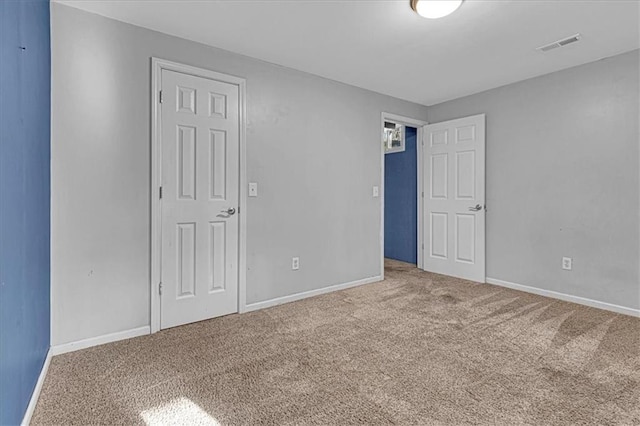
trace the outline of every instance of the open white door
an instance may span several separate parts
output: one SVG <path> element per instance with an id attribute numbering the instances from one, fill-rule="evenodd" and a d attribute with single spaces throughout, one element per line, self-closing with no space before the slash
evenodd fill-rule
<path id="1" fill-rule="evenodd" d="M 473 116 L 424 126 L 423 137 L 424 196 L 423 217 L 424 248 L 423 253 L 423 269 L 432 272 L 467 279 L 478 282 L 485 282 L 485 114 Z"/>
<path id="2" fill-rule="evenodd" d="M 236 312 L 238 307 L 238 257 L 239 223 L 237 211 L 239 204 L 239 87 L 233 84 L 163 69 L 161 77 L 162 96 L 161 111 L 162 189 L 161 212 L 161 278 L 162 282 L 160 328 L 166 328 Z"/>

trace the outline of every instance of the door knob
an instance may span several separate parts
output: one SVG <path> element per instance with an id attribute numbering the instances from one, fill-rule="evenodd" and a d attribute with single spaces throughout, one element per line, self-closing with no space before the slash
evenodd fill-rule
<path id="1" fill-rule="evenodd" d="M 232 207 L 229 208 L 225 210 L 220 211 L 226 213 L 229 215 L 234 215 L 236 213 L 236 209 Z"/>
<path id="2" fill-rule="evenodd" d="M 479 204 L 478 204 L 474 207 L 469 207 L 468 210 L 471 211 L 478 211 L 482 210 L 482 206 Z"/>

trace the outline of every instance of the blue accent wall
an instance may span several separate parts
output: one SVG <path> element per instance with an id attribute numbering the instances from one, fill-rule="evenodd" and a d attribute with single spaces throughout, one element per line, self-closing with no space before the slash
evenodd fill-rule
<path id="1" fill-rule="evenodd" d="M 0 0 L 0 425 L 19 424 L 23 418 L 50 345 L 50 29 L 49 4 L 47 0 Z"/>
<path id="2" fill-rule="evenodd" d="M 385 257 L 415 264 L 417 263 L 417 150 L 416 146 L 417 132 L 416 128 L 406 127 L 405 152 L 385 155 L 385 238 Z"/>

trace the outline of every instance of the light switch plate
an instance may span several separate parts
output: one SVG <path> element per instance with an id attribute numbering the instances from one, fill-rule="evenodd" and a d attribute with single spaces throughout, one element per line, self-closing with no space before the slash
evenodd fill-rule
<path id="1" fill-rule="evenodd" d="M 249 192 L 248 196 L 251 197 L 257 197 L 258 195 L 258 185 L 256 182 L 252 182 L 250 183 L 249 184 Z"/>
<path id="2" fill-rule="evenodd" d="M 373 190 L 372 193 L 373 197 L 378 197 L 379 195 L 379 187 L 377 186 L 373 186 Z"/>

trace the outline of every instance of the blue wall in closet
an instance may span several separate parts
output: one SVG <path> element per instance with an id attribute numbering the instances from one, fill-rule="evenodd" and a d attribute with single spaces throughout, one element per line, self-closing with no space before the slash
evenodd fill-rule
<path id="1" fill-rule="evenodd" d="M 22 420 L 50 346 L 50 28 L 49 5 L 48 0 L 0 0 L 0 425 L 19 424 Z"/>
<path id="2" fill-rule="evenodd" d="M 416 145 L 417 133 L 416 128 L 406 127 L 405 151 L 400 153 L 385 154 L 385 257 L 415 264 L 417 263 L 417 149 Z"/>

